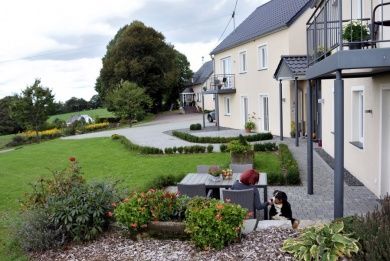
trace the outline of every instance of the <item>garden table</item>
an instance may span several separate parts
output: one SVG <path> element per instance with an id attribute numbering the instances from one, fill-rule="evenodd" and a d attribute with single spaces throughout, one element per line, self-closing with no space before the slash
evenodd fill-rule
<path id="1" fill-rule="evenodd" d="M 213 189 L 213 196 L 218 199 L 220 199 L 220 189 L 223 188 L 227 189 L 232 187 L 235 181 L 239 179 L 241 173 L 233 173 L 231 180 L 226 180 L 214 181 L 213 177 L 209 174 L 205 173 L 189 173 L 179 182 L 182 184 L 205 184 L 207 189 Z M 254 186 L 263 189 L 264 201 L 267 201 L 268 196 L 267 185 L 268 187 L 267 180 L 267 173 L 260 173 L 259 182 Z M 268 219 L 268 211 L 265 211 L 265 219 Z"/>

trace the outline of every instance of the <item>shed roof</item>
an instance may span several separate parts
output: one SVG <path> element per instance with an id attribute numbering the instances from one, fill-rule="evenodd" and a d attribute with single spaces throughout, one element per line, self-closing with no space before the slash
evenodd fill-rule
<path id="1" fill-rule="evenodd" d="M 312 0 L 272 0 L 260 6 L 248 17 L 229 35 L 210 53 L 212 54 L 216 54 L 262 36 L 273 32 L 285 27 L 289 26 L 309 7 Z"/>

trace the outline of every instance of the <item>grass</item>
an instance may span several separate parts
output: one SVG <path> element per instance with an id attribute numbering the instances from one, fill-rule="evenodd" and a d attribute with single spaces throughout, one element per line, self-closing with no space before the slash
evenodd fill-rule
<path id="1" fill-rule="evenodd" d="M 36 181 L 39 177 L 52 175 L 50 170 L 58 170 L 66 167 L 70 156 L 76 157 L 79 161 L 87 181 L 98 180 L 123 180 L 122 185 L 130 190 L 143 190 L 155 176 L 172 174 L 176 176 L 195 171 L 197 165 L 204 164 L 216 164 L 228 167 L 230 157 L 228 153 L 168 155 L 147 156 L 128 151 L 123 145 L 108 138 L 95 138 L 97 139 L 73 140 L 53 140 L 42 143 L 25 146 L 21 149 L 1 154 L 0 157 L 0 260 L 23 259 L 23 254 L 13 243 L 9 234 L 12 223 L 18 218 L 19 202 L 25 192 L 31 191 L 30 183 Z M 255 166 L 261 171 L 280 170 L 280 165 L 277 156 L 273 153 L 256 153 Z"/>
<path id="2" fill-rule="evenodd" d="M 105 108 L 98 108 L 100 109 L 88 110 L 87 110 L 76 112 L 67 113 L 63 114 L 53 115 L 49 117 L 48 122 L 52 122 L 57 118 L 65 121 L 69 119 L 71 116 L 76 115 L 86 114 L 93 118 L 94 119 L 98 117 L 115 117 L 114 115 Z"/>
<path id="3" fill-rule="evenodd" d="M 15 135 L 16 134 L 11 134 L 9 135 L 1 135 L 0 138 L 0 149 L 6 148 L 5 147 L 5 145 L 12 141 L 12 139 Z"/>

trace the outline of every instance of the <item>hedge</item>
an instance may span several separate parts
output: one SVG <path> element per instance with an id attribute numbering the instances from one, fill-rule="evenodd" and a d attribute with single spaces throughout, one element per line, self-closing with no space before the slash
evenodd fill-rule
<path id="1" fill-rule="evenodd" d="M 240 136 L 236 137 L 200 137 L 192 135 L 188 133 L 177 131 L 173 131 L 172 134 L 174 136 L 187 141 L 195 143 L 228 143 L 233 140 L 238 140 Z M 272 140 L 273 138 L 272 134 L 270 133 L 261 133 L 257 134 L 244 136 L 245 140 L 249 142 L 267 140 Z"/>
<path id="2" fill-rule="evenodd" d="M 201 130 L 202 128 L 201 124 L 197 123 L 198 124 L 191 124 L 190 126 L 190 130 Z"/>
<path id="3" fill-rule="evenodd" d="M 280 144 L 279 147 L 282 168 L 286 170 L 286 183 L 290 185 L 297 185 L 301 183 L 299 170 L 298 165 L 296 161 L 289 150 L 287 145 L 283 144 Z"/>

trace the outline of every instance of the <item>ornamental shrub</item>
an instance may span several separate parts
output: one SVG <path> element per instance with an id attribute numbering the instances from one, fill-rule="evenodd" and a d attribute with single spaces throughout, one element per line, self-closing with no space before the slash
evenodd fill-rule
<path id="1" fill-rule="evenodd" d="M 390 260 L 390 240 L 389 242 L 390 234 L 390 197 L 387 196 L 380 200 L 380 207 L 369 213 L 364 216 L 353 216 L 340 219 L 346 224 L 344 229 L 346 233 L 352 234 L 355 238 L 359 238 L 359 242 L 361 245 L 361 251 L 353 255 L 353 260 Z"/>
<path id="2" fill-rule="evenodd" d="M 180 154 L 182 154 L 184 149 L 183 147 L 178 147 L 177 149 Z"/>
<path id="3" fill-rule="evenodd" d="M 229 142 L 227 146 L 228 151 L 232 152 L 230 153 L 235 153 L 242 154 L 247 152 L 251 150 L 251 146 L 248 144 L 243 144 L 238 140 L 234 140 L 230 142 Z"/>
<path id="4" fill-rule="evenodd" d="M 191 124 L 190 126 L 190 130 L 201 130 L 202 129 L 202 125 L 198 123 L 196 124 Z"/>
<path id="5" fill-rule="evenodd" d="M 282 169 L 286 170 L 286 180 L 287 184 L 292 185 L 297 185 L 301 183 L 299 169 L 298 164 L 292 155 L 287 145 L 283 144 L 279 144 L 280 157 L 281 161 Z"/>
<path id="6" fill-rule="evenodd" d="M 239 238 L 244 219 L 247 214 L 247 210 L 235 204 L 225 203 L 215 199 L 211 199 L 196 197 L 189 201 L 185 215 L 186 215 L 186 232 L 190 234 L 191 239 L 195 244 L 198 247 L 202 249 L 207 249 L 212 248 L 221 249 Z"/>
<path id="7" fill-rule="evenodd" d="M 224 153 L 225 152 L 227 151 L 227 145 L 225 144 L 221 144 L 220 147 L 220 152 Z"/>
<path id="8" fill-rule="evenodd" d="M 214 148 L 213 145 L 208 145 L 207 147 L 207 151 L 208 153 L 212 153 Z"/>
<path id="9" fill-rule="evenodd" d="M 186 207 L 186 196 L 178 196 L 174 193 L 166 192 L 162 190 L 157 190 L 151 189 L 147 192 L 135 192 L 119 204 L 115 210 L 114 214 L 117 221 L 121 226 L 129 230 L 130 233 L 134 234 L 145 229 L 150 221 L 162 221 L 177 220 L 183 217 Z"/>

